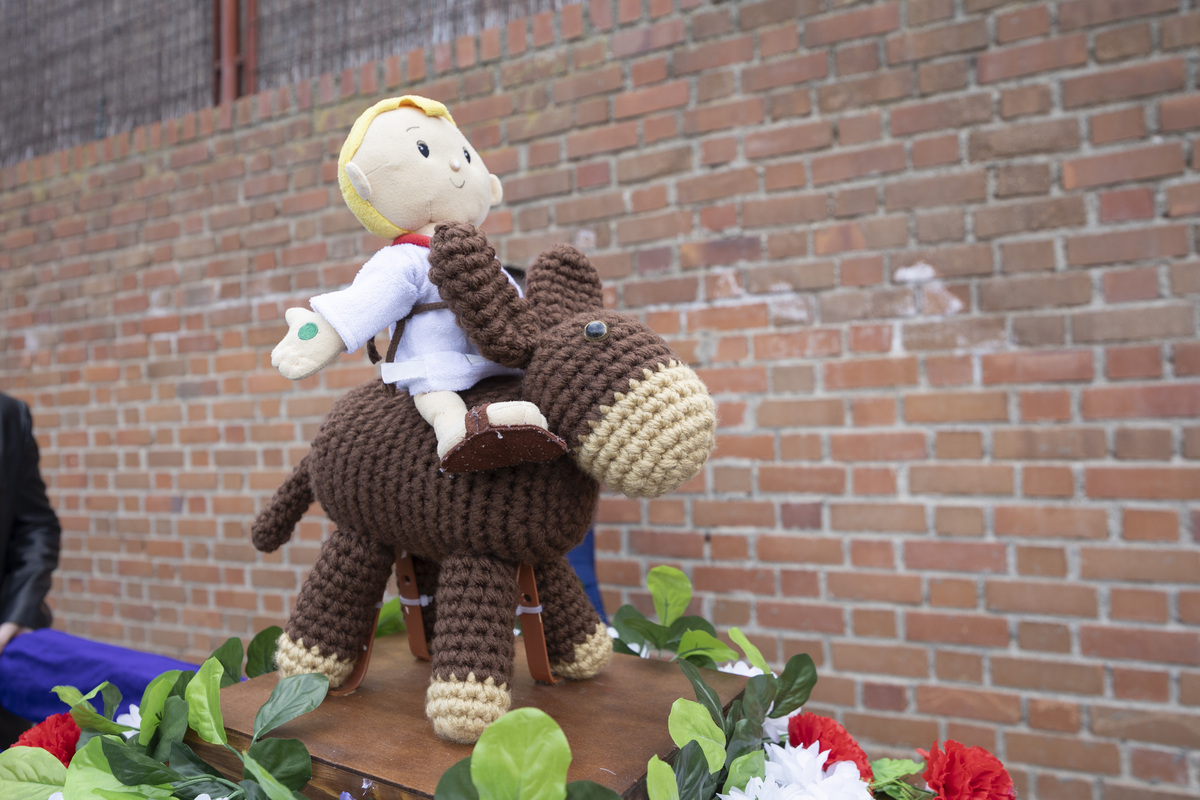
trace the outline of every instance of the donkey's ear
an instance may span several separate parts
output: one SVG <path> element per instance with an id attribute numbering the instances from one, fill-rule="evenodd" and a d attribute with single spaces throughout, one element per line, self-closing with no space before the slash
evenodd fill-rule
<path id="1" fill-rule="evenodd" d="M 597 272 L 583 253 L 568 245 L 560 244 L 540 255 L 529 270 L 527 281 L 527 295 L 536 316 L 544 328 L 548 328 L 578 313 L 603 309 L 603 299 L 601 282 Z"/>

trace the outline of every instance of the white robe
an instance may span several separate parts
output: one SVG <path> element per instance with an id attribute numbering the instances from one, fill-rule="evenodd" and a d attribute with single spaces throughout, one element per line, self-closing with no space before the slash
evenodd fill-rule
<path id="1" fill-rule="evenodd" d="M 348 352 L 356 351 L 387 326 L 390 335 L 396 321 L 406 317 L 415 305 L 440 302 L 439 290 L 429 279 L 428 249 L 415 244 L 405 243 L 382 248 L 362 267 L 349 287 L 310 298 L 311 307 L 329 322 L 342 339 Z M 498 375 L 521 375 L 521 370 L 504 366 L 484 358 L 470 341 L 450 310 L 443 309 L 416 313 L 407 322 L 393 360 L 380 366 L 382 380 L 415 395 L 435 391 L 463 391 L 485 378 Z"/>

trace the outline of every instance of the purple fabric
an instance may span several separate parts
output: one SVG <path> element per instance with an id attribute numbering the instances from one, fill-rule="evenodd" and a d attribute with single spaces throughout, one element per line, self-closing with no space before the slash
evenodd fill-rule
<path id="1" fill-rule="evenodd" d="M 146 685 L 158 675 L 171 669 L 196 670 L 197 666 L 166 657 L 91 641 L 51 629 L 42 629 L 15 637 L 0 654 L 0 707 L 27 720 L 38 722 L 50 715 L 66 711 L 67 707 L 51 690 L 58 685 L 71 685 L 86 693 L 107 680 L 119 688 L 123 696 L 119 712 L 124 712 L 131 703 L 138 703 Z M 93 705 L 103 712 L 103 701 L 97 697 Z"/>

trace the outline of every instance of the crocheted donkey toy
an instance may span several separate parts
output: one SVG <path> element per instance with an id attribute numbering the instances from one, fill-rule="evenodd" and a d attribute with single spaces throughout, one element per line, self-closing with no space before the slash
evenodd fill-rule
<path id="1" fill-rule="evenodd" d="M 634 497 L 656 497 L 676 488 L 697 474 L 714 446 L 715 417 L 711 398 L 693 370 L 679 362 L 661 337 L 635 319 L 603 309 L 600 279 L 584 255 L 564 245 L 540 255 L 528 273 L 528 299 L 521 298 L 503 275 L 486 238 L 468 224 L 440 226 L 431 242 L 431 278 L 480 352 L 499 363 L 524 368 L 524 377 L 489 377 L 463 394 L 470 406 L 524 398 L 544 410 L 550 428 L 571 445 L 571 458 L 452 476 L 440 473 L 431 431 L 407 393 L 390 393 L 376 380 L 361 385 L 336 402 L 301 462 L 252 525 L 254 545 L 269 552 L 281 546 L 315 497 L 336 526 L 304 584 L 280 642 L 277 658 L 282 675 L 320 671 L 338 687 L 352 670 L 375 623 L 377 608 L 399 549 L 415 557 L 418 590 L 433 600 L 422 612 L 432 657 L 432 674 L 425 709 L 439 737 L 468 744 L 509 708 L 513 663 L 517 564 L 532 564 L 541 597 L 546 643 L 554 673 L 573 680 L 593 677 L 611 658 L 611 641 L 564 556 L 582 540 L 593 519 L 601 484 Z"/>

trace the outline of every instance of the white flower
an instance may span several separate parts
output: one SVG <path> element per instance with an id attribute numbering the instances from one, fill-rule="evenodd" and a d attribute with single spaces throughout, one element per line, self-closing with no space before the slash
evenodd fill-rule
<path id="1" fill-rule="evenodd" d="M 46 800 L 64 800 L 62 791 L 56 791 L 49 796 Z"/>
<path id="2" fill-rule="evenodd" d="M 229 800 L 229 798 L 227 797 L 211 798 L 209 794 L 205 793 L 202 793 L 196 796 L 195 800 Z"/>
<path id="3" fill-rule="evenodd" d="M 791 718 L 802 713 L 802 708 L 798 708 L 789 714 L 783 717 L 774 718 L 770 716 L 773 706 L 773 701 L 767 712 L 767 716 L 764 720 L 763 725 L 764 738 L 774 744 L 778 744 L 787 738 L 788 728 Z"/>
<path id="4" fill-rule="evenodd" d="M 731 662 L 718 666 L 718 671 L 750 677 L 763 674 L 760 668 L 753 666 L 742 660 Z"/>
<path id="5" fill-rule="evenodd" d="M 767 777 L 751 779 L 744 791 L 734 790 L 729 795 L 719 795 L 724 800 L 871 800 L 868 784 L 862 780 L 853 762 L 838 762 L 824 768 L 830 752 L 820 752 L 818 742 L 807 747 L 797 748 L 787 745 L 766 744 L 764 748 L 766 757 L 765 771 Z"/>
<path id="6" fill-rule="evenodd" d="M 141 722 L 139 707 L 137 704 L 131 704 L 127 712 L 116 717 L 114 721 L 118 724 L 126 725 L 135 729 L 135 730 L 123 732 L 123 736 L 128 740 L 139 733 Z"/>

